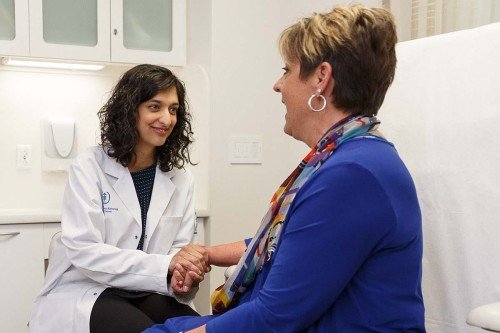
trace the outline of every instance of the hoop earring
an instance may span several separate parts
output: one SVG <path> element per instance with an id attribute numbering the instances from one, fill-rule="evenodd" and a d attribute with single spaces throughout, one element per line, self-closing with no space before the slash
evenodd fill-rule
<path id="1" fill-rule="evenodd" d="M 320 89 L 318 89 L 318 91 L 314 94 L 312 94 L 308 101 L 308 105 L 310 109 L 314 112 L 320 112 L 324 110 L 327 104 L 326 98 L 321 94 L 320 93 Z M 322 99 L 322 101 L 323 105 L 318 109 L 315 109 L 312 105 L 312 99 L 316 97 Z"/>

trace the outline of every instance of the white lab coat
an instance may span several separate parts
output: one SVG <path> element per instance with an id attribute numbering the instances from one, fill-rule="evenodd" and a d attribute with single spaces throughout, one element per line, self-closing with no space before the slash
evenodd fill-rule
<path id="1" fill-rule="evenodd" d="M 55 332 L 89 332 L 89 321 L 92 308 L 98 296 L 108 286 L 131 290 L 148 291 L 174 296 L 180 301 L 190 305 L 196 290 L 181 298 L 175 296 L 167 282 L 168 266 L 173 256 L 185 245 L 192 241 L 195 227 L 194 190 L 192 175 L 187 171 L 177 169 L 164 173 L 157 167 L 147 219 L 144 246 L 144 252 L 136 250 L 141 234 L 141 211 L 132 178 L 128 170 L 107 155 L 101 147 L 94 147 L 77 157 L 70 169 L 63 200 L 62 215 L 62 236 L 53 248 L 44 285 L 34 304 L 30 318 L 29 331 L 34 333 Z"/>

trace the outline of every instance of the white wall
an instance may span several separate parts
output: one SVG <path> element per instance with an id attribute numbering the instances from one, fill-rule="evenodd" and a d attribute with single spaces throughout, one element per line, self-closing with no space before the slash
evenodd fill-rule
<path id="1" fill-rule="evenodd" d="M 266 211 L 268 203 L 275 190 L 296 166 L 308 151 L 307 146 L 288 137 L 283 132 L 285 110 L 279 95 L 272 90 L 273 83 L 282 73 L 283 64 L 278 50 L 277 43 L 280 32 L 303 16 L 308 16 L 314 11 L 328 11 L 337 3 L 348 4 L 352 1 L 302 0 L 277 0 L 273 1 L 259 0 L 234 1 L 230 0 L 218 0 L 212 2 L 212 65 L 211 72 L 212 86 L 211 135 L 210 156 L 211 160 L 210 175 L 210 196 L 211 200 L 210 237 L 211 245 L 252 237 Z M 259 165 L 230 165 L 228 161 L 228 150 L 229 138 L 233 135 L 261 135 L 263 143 L 263 163 Z M 211 285 L 212 289 L 222 284 L 222 269 L 214 269 L 211 274 Z M 380 6 L 382 1 L 359 1 L 370 6 Z"/>
<path id="2" fill-rule="evenodd" d="M 0 195 L 0 211 L 9 210 L 60 210 L 63 187 L 66 179 L 66 173 L 46 173 L 41 171 L 41 119 L 51 116 L 73 116 L 76 121 L 76 148 L 78 152 L 91 145 L 95 145 L 96 140 L 98 121 L 96 114 L 105 99 L 115 80 L 114 70 L 109 70 L 105 73 L 93 74 L 73 74 L 69 71 L 62 72 L 14 70 L 0 67 L 0 136 L 0 171 L 0 181 L 2 188 Z M 16 166 L 16 144 L 32 144 L 33 166 L 30 170 L 19 170 Z"/>
<path id="3" fill-rule="evenodd" d="M 202 210 L 208 212 L 210 207 L 209 194 L 209 162 L 210 140 L 210 94 L 211 84 L 210 80 L 211 62 L 211 43 L 212 39 L 211 35 L 211 1 L 188 0 L 187 5 L 188 24 L 187 29 L 187 60 L 188 66 L 184 68 L 175 68 L 174 71 L 181 79 L 185 81 L 189 105 L 193 118 L 193 126 L 195 143 L 191 150 L 193 159 L 197 166 L 189 166 L 194 175 L 196 182 L 196 199 L 197 203 L 196 207 L 199 212 Z"/>
<path id="4" fill-rule="evenodd" d="M 412 0 L 397 0 L 395 1 L 390 1 L 390 10 L 395 17 L 398 39 L 399 42 L 410 40 L 411 38 L 412 4 Z"/>
<path id="5" fill-rule="evenodd" d="M 130 67 L 108 67 L 102 72 L 94 73 L 48 70 L 33 70 L 19 69 L 0 66 L 0 112 L 1 116 L 0 131 L 0 154 L 4 157 L 0 161 L 0 167 L 3 172 L 0 176 L 2 186 L 10 190 L 0 192 L 0 216 L 11 216 L 22 212 L 23 215 L 54 212 L 57 216 L 60 209 L 64 186 L 67 178 L 67 172 L 46 172 L 41 170 L 42 139 L 41 120 L 48 117 L 63 116 L 74 116 L 76 127 L 76 138 L 74 150 L 78 154 L 90 146 L 96 145 L 100 140 L 97 112 L 106 101 L 111 90 L 121 74 Z M 198 212 L 205 212 L 208 208 L 209 127 L 210 109 L 209 82 L 207 74 L 203 67 L 198 65 L 189 65 L 182 68 L 171 68 L 186 83 L 190 108 L 193 115 L 193 126 L 195 142 L 191 150 L 193 161 L 199 163 L 195 166 L 188 166 L 194 174 L 197 186 L 196 208 Z M 21 170 L 16 167 L 16 148 L 18 144 L 32 145 L 32 169 Z"/>
<path id="6" fill-rule="evenodd" d="M 187 0 L 187 7 L 188 24 L 187 29 L 187 44 L 188 48 L 187 53 L 187 60 L 188 64 L 199 64 L 205 69 L 207 73 L 211 73 L 212 49 L 212 0 L 199 1 L 197 0 Z"/>

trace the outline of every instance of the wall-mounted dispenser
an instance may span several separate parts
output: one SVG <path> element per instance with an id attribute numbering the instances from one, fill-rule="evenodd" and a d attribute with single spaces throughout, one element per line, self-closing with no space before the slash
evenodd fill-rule
<path id="1" fill-rule="evenodd" d="M 73 118 L 67 117 L 55 117 L 43 120 L 42 123 L 43 148 L 41 163 L 42 161 L 42 170 L 47 171 L 66 171 L 70 165 L 76 153 L 74 148 L 75 144 L 75 122 Z"/>

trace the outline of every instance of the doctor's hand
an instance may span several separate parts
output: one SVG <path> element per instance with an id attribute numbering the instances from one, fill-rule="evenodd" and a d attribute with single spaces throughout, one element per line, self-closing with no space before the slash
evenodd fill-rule
<path id="1" fill-rule="evenodd" d="M 171 280 L 171 286 L 174 292 L 178 294 L 188 293 L 192 289 L 198 287 L 199 283 L 204 279 L 203 275 L 199 275 L 194 272 L 185 270 L 180 264 L 175 264 L 174 269 Z"/>
<path id="2" fill-rule="evenodd" d="M 188 244 L 175 254 L 170 263 L 168 270 L 169 274 L 173 274 L 174 268 L 177 263 L 181 264 L 183 268 L 187 271 L 192 271 L 198 275 L 202 276 L 211 269 L 209 262 L 208 253 L 204 245 L 197 244 Z"/>

